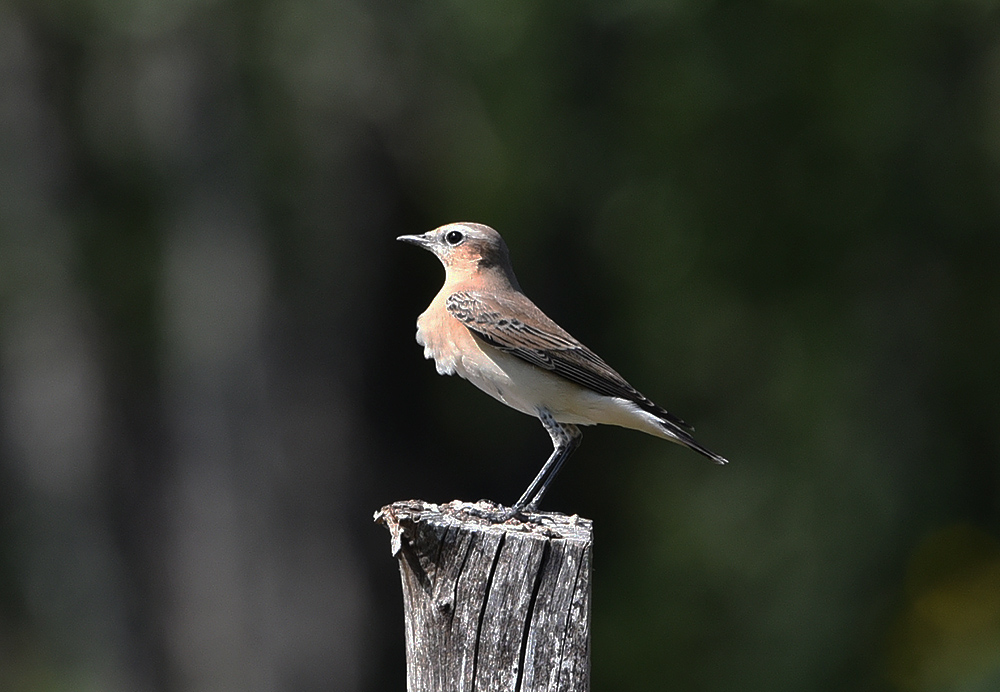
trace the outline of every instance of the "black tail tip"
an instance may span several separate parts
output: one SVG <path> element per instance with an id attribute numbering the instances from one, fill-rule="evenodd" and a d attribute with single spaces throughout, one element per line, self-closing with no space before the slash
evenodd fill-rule
<path id="1" fill-rule="evenodd" d="M 686 430 L 679 427 L 671 421 L 667 420 L 661 420 L 660 423 L 663 428 L 673 440 L 706 457 L 710 459 L 719 465 L 727 465 L 729 460 L 711 451 L 700 443 Z"/>
<path id="2" fill-rule="evenodd" d="M 687 442 L 687 444 L 692 450 L 697 452 L 712 460 L 718 465 L 728 465 L 729 460 L 715 453 L 693 440 Z"/>

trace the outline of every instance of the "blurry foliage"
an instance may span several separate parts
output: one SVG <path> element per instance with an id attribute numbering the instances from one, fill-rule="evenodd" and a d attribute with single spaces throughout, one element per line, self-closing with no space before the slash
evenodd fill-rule
<path id="1" fill-rule="evenodd" d="M 889 651 L 891 677 L 900 689 L 917 691 L 944 689 L 993 690 L 1000 684 L 1000 546 L 995 537 L 967 524 L 955 524 L 930 534 L 915 551 L 907 571 L 904 609 L 896 624 Z"/>
<path id="2" fill-rule="evenodd" d="M 0 8 L 0 690 L 137 689 L 401 689 L 403 669 L 397 586 L 383 536 L 362 522 L 377 506 L 406 497 L 514 500 L 548 450 L 541 428 L 453 379 L 438 378 L 412 341 L 413 321 L 439 287 L 435 260 L 391 241 L 456 219 L 490 223 L 504 233 L 526 292 L 652 398 L 698 426 L 699 438 L 734 462 L 721 470 L 663 442 L 623 431 L 594 430 L 554 487 L 549 507 L 595 518 L 594 689 L 984 691 L 1000 686 L 1000 367 L 1000 7 L 991 1 L 713 2 L 365 2 L 345 0 L 15 0 Z"/>

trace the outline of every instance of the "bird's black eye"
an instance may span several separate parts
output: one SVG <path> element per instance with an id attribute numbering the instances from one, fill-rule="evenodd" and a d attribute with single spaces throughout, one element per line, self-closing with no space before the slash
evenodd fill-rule
<path id="1" fill-rule="evenodd" d="M 463 233 L 456 230 L 454 230 L 447 233 L 445 237 L 446 242 L 450 245 L 457 245 L 463 241 L 465 237 Z"/>

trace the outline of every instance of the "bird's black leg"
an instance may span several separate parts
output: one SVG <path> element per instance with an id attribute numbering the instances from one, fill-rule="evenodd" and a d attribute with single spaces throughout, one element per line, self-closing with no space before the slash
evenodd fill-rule
<path id="1" fill-rule="evenodd" d="M 539 408 L 538 415 L 543 425 L 552 438 L 554 449 L 540 471 L 517 502 L 513 506 L 509 516 L 513 516 L 525 510 L 532 511 L 536 510 L 543 496 L 564 462 L 579 445 L 582 439 L 582 433 L 576 425 L 557 422 L 548 410 Z"/>

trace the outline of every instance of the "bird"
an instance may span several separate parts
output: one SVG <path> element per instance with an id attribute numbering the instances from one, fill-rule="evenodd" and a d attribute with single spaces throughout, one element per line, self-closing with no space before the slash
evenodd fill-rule
<path id="1" fill-rule="evenodd" d="M 721 465 L 729 462 L 694 439 L 692 426 L 644 396 L 603 360 L 545 314 L 522 291 L 513 271 L 508 248 L 498 231 L 480 223 L 461 222 L 447 224 L 419 235 L 400 235 L 397 240 L 429 250 L 445 267 L 444 284 L 417 321 L 416 339 L 426 359 L 433 360 L 439 375 L 458 375 L 507 406 L 539 419 L 552 440 L 553 451 L 522 495 L 498 521 L 536 511 L 544 494 L 568 457 L 579 447 L 583 435 L 579 426 L 606 424 L 637 430 L 683 445 Z"/>

